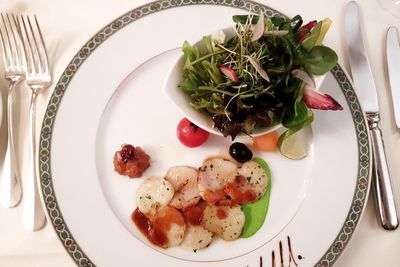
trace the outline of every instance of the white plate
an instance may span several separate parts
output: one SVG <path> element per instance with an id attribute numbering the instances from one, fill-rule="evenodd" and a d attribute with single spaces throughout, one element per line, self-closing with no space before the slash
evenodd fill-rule
<path id="1" fill-rule="evenodd" d="M 195 253 L 179 247 L 165 250 L 153 246 L 139 233 L 130 220 L 130 215 L 135 207 L 135 191 L 142 179 L 129 179 L 114 173 L 112 159 L 114 153 L 123 142 L 141 146 L 152 157 L 151 166 L 144 176 L 163 175 L 168 167 L 181 164 L 199 166 L 205 157 L 227 150 L 230 140 L 214 135 L 201 148 L 189 149 L 181 145 L 175 135 L 176 125 L 183 115 L 163 93 L 163 85 L 169 70 L 181 54 L 178 48 L 185 40 L 192 42 L 204 35 L 231 24 L 231 16 L 251 8 L 258 13 L 259 5 L 253 2 L 220 1 L 212 6 L 198 4 L 214 2 L 170 0 L 151 3 L 130 11 L 105 27 L 84 46 L 68 66 L 56 86 L 45 115 L 40 139 L 40 175 L 42 192 L 50 220 L 67 250 L 79 266 L 188 266 L 267 266 L 282 263 L 287 267 L 295 261 L 300 266 L 329 266 L 334 263 L 352 236 L 364 208 L 369 188 L 370 152 L 365 120 L 352 87 L 339 65 L 327 77 L 321 89 L 336 98 L 345 108 L 342 112 L 315 112 L 315 120 L 312 125 L 313 141 L 308 157 L 300 161 L 287 160 L 278 153 L 256 153 L 270 164 L 272 172 L 272 190 L 269 210 L 264 226 L 253 237 L 232 242 L 216 241 L 208 248 Z M 269 17 L 277 12 L 262 6 Z"/>

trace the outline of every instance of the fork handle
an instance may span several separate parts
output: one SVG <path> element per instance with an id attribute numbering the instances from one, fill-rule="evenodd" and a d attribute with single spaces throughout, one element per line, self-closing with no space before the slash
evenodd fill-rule
<path id="1" fill-rule="evenodd" d="M 22 196 L 22 192 L 20 180 L 18 170 L 17 161 L 15 155 L 14 143 L 13 124 L 13 97 L 14 89 L 17 84 L 21 79 L 20 77 L 15 77 L 15 79 L 11 80 L 9 86 L 7 104 L 7 132 L 8 138 L 7 147 L 5 155 L 3 171 L 3 176 L 1 181 L 0 194 L 0 201 L 2 205 L 8 208 L 15 207 L 20 201 Z"/>
<path id="2" fill-rule="evenodd" d="M 29 171 L 27 175 L 27 182 L 25 194 L 23 214 L 23 219 L 24 225 L 27 230 L 34 231 L 38 230 L 44 226 L 45 220 L 45 216 L 39 193 L 38 186 L 39 181 L 38 177 L 36 144 L 36 99 L 38 94 L 38 90 L 32 90 L 32 93 L 30 107 L 30 118 L 31 140 L 31 162 Z"/>

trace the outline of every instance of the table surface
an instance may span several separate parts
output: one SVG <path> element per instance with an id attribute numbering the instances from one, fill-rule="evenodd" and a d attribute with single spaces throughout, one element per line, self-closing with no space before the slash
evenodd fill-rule
<path id="1" fill-rule="evenodd" d="M 56 1 L 46 0 L 12 0 L 0 0 L 0 9 L 2 13 L 11 12 L 15 14 L 37 14 L 47 45 L 54 76 L 56 81 L 74 55 L 87 40 L 105 25 L 120 15 L 146 2 L 145 0 L 86 0 L 80 1 L 60 0 Z M 381 112 L 381 123 L 389 166 L 397 199 L 400 199 L 400 164 L 395 164 L 400 153 L 400 133 L 395 124 L 386 65 L 385 44 L 387 28 L 392 25 L 400 26 L 400 20 L 389 13 L 375 0 L 364 0 L 359 3 L 363 12 L 368 52 L 377 87 Z M 27 266 L 46 266 L 71 267 L 75 265 L 65 251 L 51 225 L 47 224 L 41 231 L 29 232 L 24 229 L 22 222 L 22 203 L 15 208 L 7 209 L 0 206 L 0 266 L 14 267 Z M 351 241 L 335 266 L 398 266 L 400 259 L 400 230 L 392 231 L 384 231 L 377 223 L 372 193 L 370 195 L 365 212 Z M 328 17 L 334 22 L 325 41 L 339 54 L 339 62 L 350 74 L 344 35 L 344 10 L 348 0 L 328 1 L 324 0 L 282 1 L 274 0 L 262 0 L 261 2 L 291 16 L 301 13 L 305 21 L 313 19 L 321 19 Z M 28 147 L 28 122 L 30 90 L 18 90 L 17 95 L 17 139 L 16 146 L 22 174 L 26 173 L 29 162 L 29 153 L 24 147 Z M 42 116 L 53 86 L 39 97 L 38 116 Z M 6 100 L 6 81 L 1 79 L 0 84 L 3 106 Z M 0 148 L 4 147 L 4 138 L 0 138 Z M 0 136 L 4 136 L 5 130 L 3 125 Z"/>

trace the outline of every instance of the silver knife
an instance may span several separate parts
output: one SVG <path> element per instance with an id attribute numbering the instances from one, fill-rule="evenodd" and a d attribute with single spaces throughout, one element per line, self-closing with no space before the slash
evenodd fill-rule
<path id="1" fill-rule="evenodd" d="M 385 154 L 383 141 L 381 131 L 379 127 L 380 116 L 376 89 L 363 40 L 361 25 L 361 14 L 358 4 L 354 1 L 350 1 L 346 7 L 345 20 L 345 30 L 348 47 L 349 60 L 355 88 L 357 94 L 367 117 L 372 144 L 373 158 L 372 179 L 375 195 L 376 205 L 379 216 L 380 223 L 384 229 L 393 230 L 398 227 L 398 221 L 396 205 Z"/>
<path id="2" fill-rule="evenodd" d="M 394 110 L 395 119 L 397 127 L 400 128 L 400 42 L 398 34 L 398 31 L 396 27 L 389 27 L 387 34 L 387 61 L 389 76 L 391 91 Z"/>

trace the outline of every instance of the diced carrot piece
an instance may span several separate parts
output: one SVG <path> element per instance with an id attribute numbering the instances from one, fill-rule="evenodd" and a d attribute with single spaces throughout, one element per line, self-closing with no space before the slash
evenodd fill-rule
<path id="1" fill-rule="evenodd" d="M 275 131 L 261 136 L 253 137 L 253 147 L 258 150 L 266 152 L 271 152 L 276 150 L 279 137 L 278 133 Z"/>

